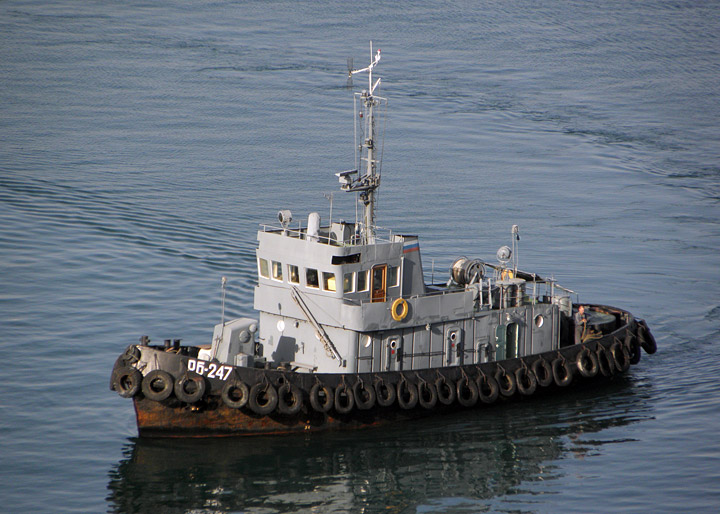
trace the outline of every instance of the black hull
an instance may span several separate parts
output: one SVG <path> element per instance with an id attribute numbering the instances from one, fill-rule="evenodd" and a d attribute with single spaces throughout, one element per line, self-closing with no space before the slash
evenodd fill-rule
<path id="1" fill-rule="evenodd" d="M 557 350 L 534 355 L 479 364 L 418 370 L 357 374 L 321 374 L 299 373 L 287 370 L 234 367 L 219 378 L 203 376 L 188 371 L 188 362 L 193 359 L 192 349 L 187 347 L 174 351 L 159 347 L 132 346 L 116 361 L 111 387 L 133 397 L 139 435 L 145 437 L 207 437 L 278 434 L 335 429 L 361 429 L 430 416 L 444 415 L 461 409 L 486 407 L 499 402 L 530 398 L 539 394 L 556 393 L 594 382 L 599 383 L 624 372 L 639 361 L 641 346 L 648 353 L 655 353 L 655 343 L 644 322 L 635 320 L 628 312 L 608 307 L 596 306 L 616 316 L 617 323 L 597 339 L 579 344 L 569 344 Z M 149 399 L 135 382 L 128 391 L 118 386 L 119 376 L 137 363 L 153 363 L 152 368 L 162 370 L 173 378 L 175 394 L 159 400 Z M 232 403 L 223 392 L 230 381 L 246 384 L 251 397 L 259 390 L 285 391 L 286 395 L 271 405 L 243 401 Z M 178 399 L 178 383 L 190 376 L 200 381 L 204 390 L 197 399 Z M 329 398 L 327 405 L 318 405 L 317 384 L 322 384 L 332 397 L 341 394 L 341 398 Z M 348 397 L 362 394 L 363 405 Z M 377 393 L 382 393 L 387 406 L 381 406 Z M 367 397 L 370 387 L 375 399 Z"/>

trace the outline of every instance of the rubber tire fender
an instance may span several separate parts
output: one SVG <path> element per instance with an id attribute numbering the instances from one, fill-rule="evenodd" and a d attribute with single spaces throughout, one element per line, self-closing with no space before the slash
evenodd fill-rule
<path id="1" fill-rule="evenodd" d="M 462 376 L 456 383 L 456 390 L 458 403 L 465 407 L 472 407 L 476 405 L 478 400 L 479 395 L 477 386 L 474 381 L 470 380 L 467 376 Z M 469 396 L 465 396 L 465 391 L 469 391 Z"/>
<path id="2" fill-rule="evenodd" d="M 645 321 L 640 319 L 638 329 L 638 338 L 643 349 L 647 354 L 651 355 L 657 352 L 657 345 L 654 337 L 651 333 Z"/>
<path id="3" fill-rule="evenodd" d="M 591 378 L 597 375 L 598 371 L 598 359 L 596 354 L 586 347 L 583 347 L 578 353 L 576 357 L 576 366 L 581 375 L 586 378 Z"/>
<path id="4" fill-rule="evenodd" d="M 260 415 L 266 415 L 272 413 L 276 408 L 278 404 L 278 394 L 276 388 L 271 384 L 263 380 L 263 381 L 254 384 L 250 389 L 248 399 L 248 407 L 254 412 Z M 264 394 L 264 398 L 260 396 Z"/>
<path id="5" fill-rule="evenodd" d="M 151 400 L 158 401 L 162 401 L 170 397 L 173 392 L 174 386 L 174 379 L 167 371 L 156 369 L 149 372 L 142 380 L 142 391 L 145 397 Z M 159 385 L 161 385 L 159 389 L 155 388 Z"/>
<path id="6" fill-rule="evenodd" d="M 177 398 L 183 402 L 191 404 L 196 402 L 202 398 L 206 390 L 206 383 L 204 377 L 194 372 L 187 372 L 175 381 L 174 391 Z M 195 388 L 193 391 L 188 391 L 186 388 L 189 383 L 193 383 Z"/>
<path id="7" fill-rule="evenodd" d="M 397 396 L 395 387 L 391 384 L 386 384 L 383 379 L 379 379 L 374 385 L 376 393 L 377 404 L 383 407 L 387 407 L 393 405 L 395 401 Z"/>
<path id="8" fill-rule="evenodd" d="M 490 375 L 481 374 L 476 380 L 476 384 L 478 389 L 479 400 L 486 404 L 491 404 L 495 402 L 499 396 L 499 386 L 496 380 Z M 487 388 L 488 393 L 484 393 Z"/>
<path id="9" fill-rule="evenodd" d="M 531 364 L 531 369 L 536 378 L 538 385 L 542 387 L 547 387 L 552 384 L 554 380 L 552 368 L 550 364 L 542 356 L 535 361 Z"/>
<path id="10" fill-rule="evenodd" d="M 406 380 L 400 380 L 397 384 L 397 400 L 400 407 L 407 410 L 413 409 L 418 404 L 418 394 L 417 387 L 412 383 Z"/>
<path id="11" fill-rule="evenodd" d="M 121 357 L 122 361 L 128 366 L 129 366 L 138 362 L 141 356 L 141 352 L 139 348 L 135 345 L 129 345 L 126 349 Z"/>
<path id="12" fill-rule="evenodd" d="M 278 389 L 278 399 L 277 410 L 282 414 L 290 416 L 297 414 L 302 409 L 303 403 L 303 397 L 302 392 L 299 387 L 287 381 L 285 381 Z"/>
<path id="13" fill-rule="evenodd" d="M 238 409 L 247 405 L 249 400 L 249 388 L 244 382 L 238 379 L 226 381 L 221 393 L 221 398 L 224 404 L 229 408 Z M 239 398 L 236 399 L 237 395 L 239 391 Z"/>
<path id="14" fill-rule="evenodd" d="M 347 414 L 351 412 L 355 405 L 355 401 L 352 388 L 344 383 L 342 383 L 335 389 L 334 402 L 335 411 L 341 414 Z M 345 400 L 342 400 L 344 396 Z"/>
<path id="15" fill-rule="evenodd" d="M 517 390 L 517 383 L 513 374 L 505 372 L 504 370 L 498 367 L 494 374 L 494 378 L 498 385 L 500 394 L 502 396 L 508 398 L 513 396 Z"/>
<path id="16" fill-rule="evenodd" d="M 437 391 L 433 383 L 425 381 L 421 381 L 417 386 L 418 390 L 418 401 L 421 406 L 426 409 L 433 409 L 436 405 L 438 400 L 438 396 Z"/>
<path id="17" fill-rule="evenodd" d="M 628 370 L 630 366 L 630 355 L 628 350 L 623 343 L 618 340 L 611 345 L 610 350 L 610 355 L 612 356 L 614 363 L 616 369 L 622 372 L 624 372 Z"/>
<path id="18" fill-rule="evenodd" d="M 537 380 L 534 374 L 524 366 L 519 368 L 514 372 L 518 390 L 523 395 L 530 396 L 537 390 Z M 524 383 L 527 381 L 527 385 Z"/>
<path id="19" fill-rule="evenodd" d="M 569 386 L 573 378 L 573 370 L 568 360 L 558 357 L 552 361 L 553 376 L 555 384 L 560 387 L 564 387 Z"/>
<path id="20" fill-rule="evenodd" d="M 366 385 L 362 380 L 358 380 L 353 387 L 353 392 L 356 404 L 359 410 L 369 410 L 375 406 L 377 395 L 374 387 Z"/>
<path id="21" fill-rule="evenodd" d="M 114 374 L 113 387 L 122 398 L 130 398 L 136 395 L 141 390 L 142 374 L 137 369 L 126 365 L 125 367 L 121 368 Z"/>
<path id="22" fill-rule="evenodd" d="M 331 409 L 334 403 L 334 394 L 331 388 L 318 381 L 311 389 L 309 394 L 311 407 L 317 412 L 326 413 Z M 323 401 L 320 396 L 321 391 L 326 399 Z"/>
<path id="23" fill-rule="evenodd" d="M 435 386 L 437 391 L 438 397 L 438 401 L 444 405 L 451 405 L 455 402 L 456 398 L 456 389 L 455 385 L 452 380 L 441 375 L 435 382 Z"/>
<path id="24" fill-rule="evenodd" d="M 612 375 L 614 371 L 614 364 L 610 355 L 605 347 L 599 344 L 595 352 L 596 354 L 598 363 L 598 367 L 601 374 L 606 377 Z"/>
<path id="25" fill-rule="evenodd" d="M 635 365 L 639 363 L 641 358 L 641 346 L 636 336 L 629 330 L 627 330 L 625 338 L 624 343 L 628 350 L 630 357 L 630 364 Z"/>

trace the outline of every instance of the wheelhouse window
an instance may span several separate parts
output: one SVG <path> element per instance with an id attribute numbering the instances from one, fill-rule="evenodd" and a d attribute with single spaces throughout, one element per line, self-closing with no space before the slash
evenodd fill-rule
<path id="1" fill-rule="evenodd" d="M 288 265 L 288 278 L 290 283 L 298 284 L 300 283 L 299 270 L 298 266 L 294 265 Z"/>
<path id="2" fill-rule="evenodd" d="M 259 273 L 261 277 L 268 278 L 270 277 L 268 261 L 266 259 L 260 258 L 258 260 L 258 265 Z"/>
<path id="3" fill-rule="evenodd" d="M 319 288 L 319 277 L 317 269 L 306 268 L 306 286 L 312 288 Z"/>
<path id="4" fill-rule="evenodd" d="M 356 291 L 360 292 L 369 291 L 368 274 L 368 269 L 363 271 L 357 271 L 357 286 Z"/>
<path id="5" fill-rule="evenodd" d="M 395 287 L 399 285 L 399 268 L 394 266 L 389 266 L 387 272 L 387 287 Z"/>
<path id="6" fill-rule="evenodd" d="M 336 292 L 336 279 L 334 273 L 326 272 L 322 272 L 323 280 L 323 290 L 331 292 Z"/>
<path id="7" fill-rule="evenodd" d="M 282 268 L 282 264 L 281 263 L 276 261 L 272 261 L 272 278 L 276 280 L 281 281 L 283 280 Z"/>
<path id="8" fill-rule="evenodd" d="M 353 292 L 354 288 L 354 286 L 353 273 L 346 273 L 345 275 L 344 273 L 343 284 L 343 292 L 345 293 L 349 293 Z"/>

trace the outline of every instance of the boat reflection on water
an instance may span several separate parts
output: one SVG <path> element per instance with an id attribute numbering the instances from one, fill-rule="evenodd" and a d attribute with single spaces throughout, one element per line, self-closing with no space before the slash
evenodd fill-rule
<path id="1" fill-rule="evenodd" d="M 618 444 L 627 438 L 614 435 L 598 436 L 599 432 L 625 426 L 652 416 L 643 388 L 627 377 L 618 377 L 599 394 L 589 389 L 543 398 L 538 401 L 471 410 L 420 424 L 404 424 L 385 429 L 288 436 L 215 439 L 132 439 L 124 450 L 124 458 L 109 471 L 109 512 L 288 512 L 314 510 L 325 512 L 393 512 L 414 511 L 418 505 L 441 506 L 447 501 L 480 507 L 493 503 L 489 500 L 543 489 L 563 472 L 553 462 L 565 456 L 581 458 L 602 452 L 602 444 Z"/>

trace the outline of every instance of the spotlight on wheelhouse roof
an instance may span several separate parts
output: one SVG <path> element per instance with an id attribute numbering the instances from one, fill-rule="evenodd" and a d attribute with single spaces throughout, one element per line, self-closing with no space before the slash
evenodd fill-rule
<path id="1" fill-rule="evenodd" d="M 285 230 L 289 225 L 292 220 L 292 214 L 290 210 L 280 210 L 278 213 L 278 220 L 282 225 Z"/>

